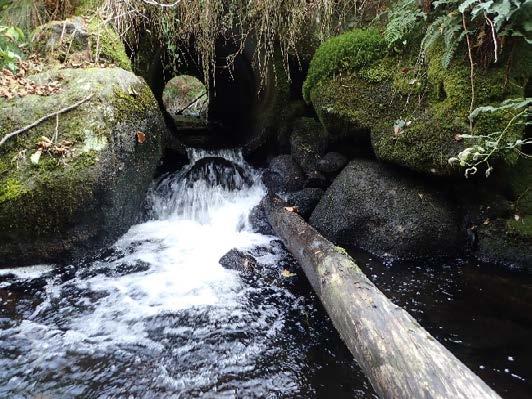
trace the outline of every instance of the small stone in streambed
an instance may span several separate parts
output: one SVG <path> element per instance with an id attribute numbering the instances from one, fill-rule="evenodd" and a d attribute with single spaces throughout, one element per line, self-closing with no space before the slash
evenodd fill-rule
<path id="1" fill-rule="evenodd" d="M 303 218 L 308 219 L 312 213 L 312 212 L 320 200 L 324 193 L 324 190 L 320 188 L 306 188 L 294 193 L 290 193 L 286 195 L 285 200 L 289 205 L 298 207 L 298 212 Z"/>
<path id="2" fill-rule="evenodd" d="M 219 262 L 224 268 L 232 270 L 236 270 L 242 272 L 249 272 L 253 270 L 257 267 L 257 262 L 254 257 L 248 254 L 242 252 L 236 249 L 233 249 L 220 258 Z"/>
<path id="3" fill-rule="evenodd" d="M 337 152 L 329 152 L 323 156 L 317 163 L 317 167 L 318 171 L 328 175 L 339 173 L 348 163 L 348 158 L 341 154 Z"/>
<path id="4" fill-rule="evenodd" d="M 302 169 L 294 160 L 290 155 L 281 155 L 272 159 L 268 168 L 263 172 L 262 180 L 269 192 L 277 193 L 292 192 L 300 190 L 305 186 L 306 179 Z"/>

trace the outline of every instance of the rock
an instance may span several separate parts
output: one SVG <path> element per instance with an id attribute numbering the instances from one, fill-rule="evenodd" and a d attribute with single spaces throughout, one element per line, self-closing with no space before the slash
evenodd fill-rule
<path id="1" fill-rule="evenodd" d="M 318 161 L 317 166 L 317 170 L 327 175 L 333 175 L 340 172 L 347 164 L 349 161 L 345 156 L 337 152 L 328 152 Z"/>
<path id="2" fill-rule="evenodd" d="M 441 198 L 426 186 L 416 179 L 402 175 L 382 164 L 368 160 L 355 160 L 350 163 L 334 181 L 326 192 L 310 217 L 310 223 L 327 238 L 341 245 L 349 247 L 360 247 L 380 256 L 389 255 L 404 258 L 412 258 L 423 256 L 450 255 L 456 253 L 460 244 L 460 235 L 456 216 L 445 200 Z"/>
<path id="3" fill-rule="evenodd" d="M 123 44 L 119 36 L 108 24 L 97 18 L 91 17 L 90 22 L 80 17 L 75 17 L 60 21 L 52 21 L 37 28 L 32 39 L 32 50 L 46 59 L 48 64 L 60 63 L 76 67 L 91 63 L 102 63 L 113 64 L 126 70 L 131 71 L 131 62 L 127 55 Z"/>
<path id="4" fill-rule="evenodd" d="M 294 193 L 286 194 L 285 200 L 289 205 L 297 207 L 299 213 L 303 218 L 308 219 L 316 206 L 324 194 L 324 190 L 317 188 L 306 188 L 302 190 Z"/>
<path id="5" fill-rule="evenodd" d="M 507 170 L 497 169 L 489 180 L 473 181 L 454 186 L 456 194 L 460 198 L 465 219 L 464 225 L 468 230 L 474 241 L 472 248 L 472 254 L 481 261 L 493 263 L 515 268 L 532 270 L 532 218 L 532 162 L 524 157 L 518 161 L 516 166 Z"/>
<path id="6" fill-rule="evenodd" d="M 240 166 L 230 161 L 220 157 L 205 157 L 196 162 L 186 174 L 186 178 L 190 187 L 197 181 L 201 180 L 206 182 L 207 186 L 220 186 L 225 189 L 230 190 L 237 190 L 247 186 L 251 186 L 253 182 L 251 176 Z"/>
<path id="7" fill-rule="evenodd" d="M 527 217 L 517 219 L 513 217 L 506 219 L 498 219 L 489 221 L 489 223 L 478 225 L 475 231 L 476 233 L 478 244 L 474 253 L 477 259 L 487 262 L 500 264 L 511 268 L 526 269 L 532 272 L 532 254 L 530 250 L 532 247 L 532 216 L 525 216 Z"/>
<path id="8" fill-rule="evenodd" d="M 307 177 L 305 183 L 305 188 L 322 188 L 324 189 L 328 187 L 330 183 L 330 181 L 326 176 L 321 173 L 317 171 L 312 171 L 307 174 Z"/>
<path id="9" fill-rule="evenodd" d="M 0 266 L 14 266 L 26 264 L 58 262 L 63 263 L 111 243 L 122 234 L 137 220 L 146 191 L 153 177 L 162 153 L 162 142 L 166 129 L 161 113 L 151 91 L 142 79 L 120 68 L 51 69 L 46 72 L 30 76 L 30 80 L 43 84 L 54 81 L 61 81 L 61 92 L 48 96 L 29 95 L 11 100 L 0 99 L 0 137 L 92 94 L 90 100 L 71 111 L 58 116 L 57 144 L 63 143 L 63 155 L 52 147 L 44 150 L 37 164 L 31 164 L 30 159 L 39 145 L 43 148 L 44 138 L 52 139 L 56 130 L 56 119 L 52 118 L 6 142 L 0 149 L 0 262 Z"/>
<path id="10" fill-rule="evenodd" d="M 236 249 L 232 249 L 221 258 L 219 262 L 224 268 L 248 273 L 254 270 L 257 266 L 257 262 L 253 256 L 244 253 Z"/>
<path id="11" fill-rule="evenodd" d="M 255 206 L 250 213 L 249 217 L 249 221 L 252 228 L 254 232 L 266 235 L 274 235 L 273 229 L 271 227 L 264 212 L 262 205 L 258 204 L 260 205 Z"/>
<path id="12" fill-rule="evenodd" d="M 348 137 L 352 147 L 367 145 L 380 161 L 396 164 L 420 173 L 463 179 L 465 167 L 449 164 L 448 160 L 478 142 L 460 136 L 465 135 L 486 136 L 498 131 L 506 131 L 505 140 L 512 141 L 523 138 L 523 124 L 510 124 L 512 114 L 503 111 L 479 113 L 471 127 L 468 119 L 471 101 L 470 71 L 467 63 L 453 62 L 445 69 L 442 65 L 445 55 L 441 50 L 428 51 L 426 66 L 422 67 L 400 55 L 382 51 L 382 37 L 375 29 L 355 30 L 324 42 L 313 58 L 304 87 L 305 98 L 311 101 L 320 120 L 327 130 L 331 142 L 341 137 Z M 506 98 L 523 98 L 521 78 L 505 71 L 504 61 L 479 73 L 477 86 L 485 88 L 474 93 L 477 106 L 502 103 Z M 517 153 L 502 151 L 489 160 L 496 168 L 504 164 L 511 165 L 516 161 Z M 363 144 L 369 132 L 371 137 L 371 143 Z M 501 86 L 500 82 L 504 79 L 514 82 Z M 358 52 L 352 48 L 362 48 Z"/>
<path id="13" fill-rule="evenodd" d="M 317 163 L 320 158 L 325 152 L 327 145 L 327 137 L 322 125 L 312 118 L 305 117 L 297 120 L 294 125 L 290 140 L 291 148 L 291 154 L 296 163 L 301 167 L 306 174 L 316 171 Z"/>
<path id="14" fill-rule="evenodd" d="M 281 155 L 272 159 L 268 168 L 263 172 L 262 180 L 269 191 L 274 193 L 291 192 L 297 191 L 303 188 L 306 180 L 303 171 L 290 155 Z"/>

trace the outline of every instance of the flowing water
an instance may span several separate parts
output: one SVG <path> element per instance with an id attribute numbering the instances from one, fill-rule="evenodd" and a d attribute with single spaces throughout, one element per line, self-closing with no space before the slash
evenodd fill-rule
<path id="1" fill-rule="evenodd" d="M 2 271 L 0 278 L 0 398 L 284 398 L 360 398 L 375 397 L 372 390 L 337 335 L 291 258 L 275 238 L 253 233 L 247 215 L 265 194 L 256 172 L 247 165 L 239 152 L 227 150 L 215 153 L 191 151 L 189 165 L 179 172 L 166 176 L 153 187 L 147 198 L 147 221 L 133 227 L 111 248 L 96 258 L 65 267 L 43 266 Z M 219 264 L 219 258 L 234 247 L 253 253 L 259 262 L 256 270 L 247 274 L 225 269 Z"/>

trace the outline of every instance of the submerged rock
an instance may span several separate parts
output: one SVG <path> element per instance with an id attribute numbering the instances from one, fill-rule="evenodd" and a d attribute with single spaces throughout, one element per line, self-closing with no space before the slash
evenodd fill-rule
<path id="1" fill-rule="evenodd" d="M 126 231 L 137 219 L 146 190 L 152 179 L 162 153 L 162 141 L 166 130 L 160 110 L 149 88 L 142 79 L 120 68 L 52 69 L 46 72 L 30 76 L 29 80 L 42 84 L 61 81 L 61 92 L 48 96 L 29 95 L 9 100 L 0 100 L 0 137 L 83 99 L 87 101 L 70 111 L 48 120 L 6 142 L 0 149 L 0 266 L 12 266 L 42 262 L 65 262 L 111 242 Z"/>
<path id="2" fill-rule="evenodd" d="M 390 255 L 405 258 L 424 256 L 451 255 L 456 252 L 460 244 L 457 218 L 446 201 L 438 196 L 416 179 L 399 174 L 385 165 L 369 160 L 355 160 L 350 163 L 334 181 L 326 192 L 310 217 L 310 223 L 327 238 L 341 245 L 352 247 L 360 247 L 378 255 Z"/>
<path id="3" fill-rule="evenodd" d="M 236 190 L 241 189 L 246 186 L 251 186 L 253 182 L 251 176 L 240 166 L 226 159 L 219 157 L 205 157 L 196 162 L 191 169 L 187 172 L 186 177 L 189 187 L 199 180 L 203 181 L 209 186 L 220 186 L 228 190 Z"/>
<path id="4" fill-rule="evenodd" d="M 232 249 L 219 260 L 219 262 L 224 268 L 244 272 L 250 272 L 254 270 L 257 266 L 257 262 L 254 257 L 250 255 L 236 249 Z"/>
<path id="5" fill-rule="evenodd" d="M 272 159 L 268 167 L 264 172 L 262 178 L 263 182 L 270 192 L 276 193 L 291 192 L 298 191 L 304 187 L 306 179 L 303 171 L 290 155 L 281 155 Z"/>

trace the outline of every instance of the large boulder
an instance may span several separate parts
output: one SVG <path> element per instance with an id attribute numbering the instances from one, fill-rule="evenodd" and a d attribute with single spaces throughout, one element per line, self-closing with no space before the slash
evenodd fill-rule
<path id="1" fill-rule="evenodd" d="M 152 179 L 162 154 L 162 141 L 166 131 L 163 119 L 157 103 L 144 80 L 120 68 L 52 69 L 27 77 L 28 84 L 46 85 L 57 82 L 60 86 L 59 92 L 48 96 L 32 94 L 8 100 L 0 99 L 0 137 L 82 100 L 87 100 L 69 111 L 48 119 L 6 141 L 0 148 L 0 266 L 13 266 L 41 262 L 65 262 L 111 242 L 128 229 L 137 219 L 146 190 Z"/>
<path id="2" fill-rule="evenodd" d="M 360 247 L 380 256 L 389 255 L 404 258 L 412 258 L 422 256 L 453 255 L 460 244 L 457 218 L 447 202 L 415 178 L 399 174 L 389 167 L 371 160 L 355 160 L 350 163 L 332 183 L 310 217 L 310 223 L 329 239 L 339 244 L 351 247 Z"/>

